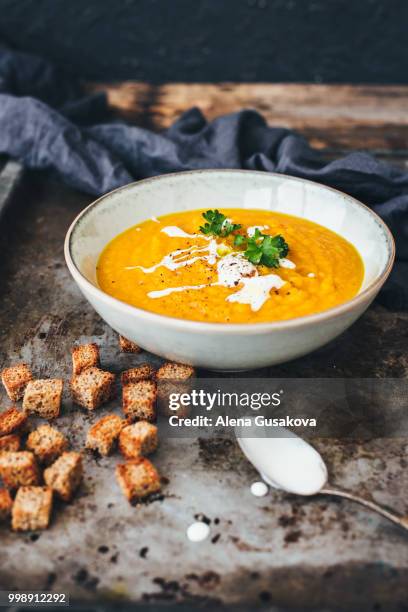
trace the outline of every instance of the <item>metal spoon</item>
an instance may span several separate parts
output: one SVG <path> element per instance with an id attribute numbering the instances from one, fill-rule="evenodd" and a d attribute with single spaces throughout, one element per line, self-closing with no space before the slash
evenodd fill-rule
<path id="1" fill-rule="evenodd" d="M 321 456 L 311 445 L 288 430 L 281 428 L 273 430 L 279 437 L 268 437 L 266 430 L 252 428 L 248 430 L 236 429 L 236 435 L 239 446 L 247 458 L 257 470 L 265 482 L 271 486 L 291 493 L 306 496 L 312 496 L 320 494 L 341 497 L 355 502 L 379 514 L 408 532 L 408 516 L 401 516 L 395 512 L 387 509 L 371 500 L 366 499 L 356 494 L 333 487 L 328 482 L 328 473 L 326 465 Z"/>
<path id="2" fill-rule="evenodd" d="M 328 484 L 317 493 L 335 496 L 347 499 L 355 502 L 379 514 L 400 527 L 408 531 L 408 516 L 401 516 L 395 512 L 387 509 L 373 501 L 361 497 L 350 492 L 335 488 L 333 488 Z"/>

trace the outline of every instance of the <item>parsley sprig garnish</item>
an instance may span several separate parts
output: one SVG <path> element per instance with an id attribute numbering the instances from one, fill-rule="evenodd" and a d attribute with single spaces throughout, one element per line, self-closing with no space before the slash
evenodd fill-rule
<path id="1" fill-rule="evenodd" d="M 241 228 L 241 224 L 234 224 L 229 221 L 225 215 L 221 213 L 217 210 L 208 210 L 202 215 L 207 222 L 204 226 L 200 226 L 200 231 L 204 234 L 209 234 L 222 237 L 225 237 L 229 235 L 233 232 Z"/>
<path id="2" fill-rule="evenodd" d="M 244 248 L 243 256 L 255 265 L 264 265 L 270 268 L 276 268 L 280 265 L 279 260 L 288 254 L 289 248 L 283 236 L 279 235 L 274 236 L 263 234 L 257 227 L 253 236 L 249 237 L 242 234 L 236 234 L 234 238 L 234 246 Z M 198 229 L 204 234 L 225 237 L 238 230 L 243 226 L 236 224 L 230 222 L 225 215 L 216 210 L 208 210 L 202 215 L 207 222 Z"/>
<path id="3" fill-rule="evenodd" d="M 279 267 L 279 260 L 288 254 L 289 248 L 284 238 L 280 235 L 272 236 L 263 234 L 257 227 L 253 236 L 249 238 L 240 234 L 235 236 L 234 245 L 245 247 L 244 256 L 252 263 L 256 265 L 264 265 L 271 268 L 275 268 Z"/>

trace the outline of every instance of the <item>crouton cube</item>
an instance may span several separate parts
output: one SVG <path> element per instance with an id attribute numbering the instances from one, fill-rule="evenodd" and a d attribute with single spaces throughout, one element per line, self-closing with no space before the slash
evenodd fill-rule
<path id="1" fill-rule="evenodd" d="M 195 370 L 191 366 L 172 362 L 167 362 L 160 367 L 156 373 L 156 377 L 158 388 L 158 406 L 161 415 L 168 416 L 173 415 L 179 417 L 187 417 L 190 413 L 190 406 L 180 406 L 175 413 L 169 407 L 169 401 L 170 395 L 175 393 L 180 394 L 190 392 L 195 375 Z"/>
<path id="2" fill-rule="evenodd" d="M 119 438 L 119 449 L 123 456 L 129 459 L 139 458 L 142 455 L 147 455 L 155 451 L 158 445 L 158 431 L 156 426 L 146 421 L 141 421 L 124 427 L 120 433 Z"/>
<path id="3" fill-rule="evenodd" d="M 92 367 L 99 367 L 100 363 L 99 346 L 95 343 L 90 343 L 76 346 L 72 348 L 72 354 L 73 374 L 74 376 L 79 374 L 85 369 Z"/>
<path id="4" fill-rule="evenodd" d="M 63 386 L 63 380 L 59 379 L 38 379 L 29 382 L 24 393 L 23 404 L 23 409 L 28 413 L 34 413 L 46 419 L 52 419 L 58 417 L 60 412 Z"/>
<path id="5" fill-rule="evenodd" d="M 25 389 L 29 381 L 32 381 L 32 373 L 28 366 L 24 363 L 19 363 L 15 365 L 4 369 L 1 374 L 2 382 L 6 390 L 8 397 L 13 401 L 18 401 L 23 397 Z"/>
<path id="6" fill-rule="evenodd" d="M 11 407 L 5 411 L 0 414 L 0 435 L 6 435 L 14 432 L 21 429 L 27 420 L 27 415 L 13 407 Z"/>
<path id="7" fill-rule="evenodd" d="M 61 432 L 47 424 L 39 426 L 38 428 L 29 434 L 26 445 L 27 449 L 33 452 L 40 463 L 44 465 L 48 465 L 55 461 L 68 447 L 68 442 L 65 436 Z"/>
<path id="8" fill-rule="evenodd" d="M 12 507 L 13 505 L 13 501 L 9 492 L 7 489 L 0 488 L 0 521 L 4 521 L 10 516 Z"/>
<path id="9" fill-rule="evenodd" d="M 140 458 L 127 462 L 123 464 L 118 464 L 116 468 L 116 476 L 119 484 L 126 498 L 131 503 L 148 496 L 159 491 L 161 487 L 160 478 L 156 469 L 150 461 L 144 458 Z"/>
<path id="10" fill-rule="evenodd" d="M 119 342 L 120 348 L 122 352 L 131 353 L 140 353 L 142 349 L 136 344 L 135 343 L 120 335 L 119 336 Z"/>
<path id="11" fill-rule="evenodd" d="M 8 434 L 8 435 L 0 437 L 0 453 L 5 452 L 17 452 L 20 448 L 20 436 L 17 434 Z"/>
<path id="12" fill-rule="evenodd" d="M 161 379 L 179 381 L 184 381 L 194 377 L 195 375 L 195 371 L 193 367 L 188 365 L 171 362 L 166 362 L 157 370 L 156 375 L 156 379 L 159 380 Z"/>
<path id="13" fill-rule="evenodd" d="M 155 382 L 150 380 L 144 380 L 128 384 L 123 387 L 123 410 L 126 417 L 133 421 L 136 420 L 145 420 L 152 422 L 156 420 L 156 412 L 155 405 L 157 394 L 157 386 Z"/>
<path id="14" fill-rule="evenodd" d="M 121 381 L 122 385 L 124 385 L 142 380 L 145 380 L 153 377 L 155 370 L 151 365 L 147 364 L 141 364 L 141 365 L 123 372 L 122 371 L 121 377 Z"/>
<path id="15" fill-rule="evenodd" d="M 107 456 L 112 450 L 115 442 L 119 435 L 124 423 L 123 419 L 117 415 L 113 414 L 109 414 L 99 420 L 88 430 L 86 442 L 86 448 L 98 451 L 100 455 Z"/>
<path id="16" fill-rule="evenodd" d="M 75 491 L 81 483 L 83 475 L 82 457 L 80 453 L 74 452 L 64 452 L 51 466 L 44 470 L 44 482 L 50 487 L 65 501 L 70 501 Z"/>
<path id="17" fill-rule="evenodd" d="M 75 403 L 89 410 L 94 410 L 99 407 L 104 403 L 110 400 L 113 395 L 115 375 L 95 367 L 90 367 L 83 371 L 78 375 L 73 377 L 71 381 L 71 389 L 73 400 Z"/>
<path id="18" fill-rule="evenodd" d="M 21 486 L 38 485 L 40 478 L 40 473 L 33 453 L 26 451 L 20 451 L 16 452 L 5 452 L 0 454 L 0 475 L 6 488 L 14 489 Z"/>
<path id="19" fill-rule="evenodd" d="M 53 492 L 49 487 L 37 486 L 24 486 L 19 489 L 16 495 L 12 510 L 12 529 L 16 531 L 29 531 L 33 530 L 46 529 L 49 524 L 52 510 Z"/>

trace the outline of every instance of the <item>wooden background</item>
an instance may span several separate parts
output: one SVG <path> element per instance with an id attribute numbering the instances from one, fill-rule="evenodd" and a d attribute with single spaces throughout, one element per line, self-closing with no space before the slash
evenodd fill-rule
<path id="1" fill-rule="evenodd" d="M 154 129 L 163 129 L 168 127 L 186 110 L 194 106 L 199 107 L 208 119 L 245 108 L 253 108 L 259 111 L 271 125 L 295 129 L 304 135 L 313 146 L 326 150 L 328 156 L 359 149 L 365 149 L 385 158 L 392 158 L 401 164 L 408 158 L 408 86 L 379 86 L 276 84 L 261 83 L 257 84 L 225 83 L 220 84 L 178 83 L 156 86 L 145 83 L 129 81 L 117 84 L 101 83 L 87 83 L 87 91 L 106 91 L 111 105 L 117 114 L 128 121 Z"/>

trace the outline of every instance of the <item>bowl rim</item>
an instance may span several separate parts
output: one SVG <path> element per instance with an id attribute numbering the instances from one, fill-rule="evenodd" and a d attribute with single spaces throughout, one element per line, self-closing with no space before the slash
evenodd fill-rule
<path id="1" fill-rule="evenodd" d="M 151 321 L 151 323 L 161 325 L 166 324 L 184 331 L 201 332 L 215 332 L 225 334 L 244 333 L 249 334 L 297 328 L 333 319 L 352 310 L 367 299 L 376 294 L 389 276 L 395 259 L 395 243 L 392 233 L 381 217 L 370 208 L 355 198 L 337 189 L 309 179 L 273 172 L 239 169 L 219 169 L 215 168 L 184 171 L 164 174 L 135 181 L 117 188 L 99 197 L 83 209 L 75 218 L 69 227 L 64 242 L 64 254 L 67 266 L 72 276 L 79 286 L 84 285 L 93 296 L 114 308 L 119 309 L 128 314 Z M 233 174 L 252 174 L 275 177 L 308 184 L 331 191 L 345 198 L 353 204 L 367 211 L 383 229 L 389 249 L 387 262 L 382 272 L 363 291 L 352 298 L 332 308 L 316 313 L 279 321 L 247 323 L 233 323 L 205 322 L 179 318 L 156 313 L 145 309 L 134 306 L 113 297 L 91 283 L 80 271 L 75 264 L 71 253 L 73 233 L 80 220 L 105 199 L 115 193 L 129 190 L 134 187 L 175 177 L 212 173 Z"/>

